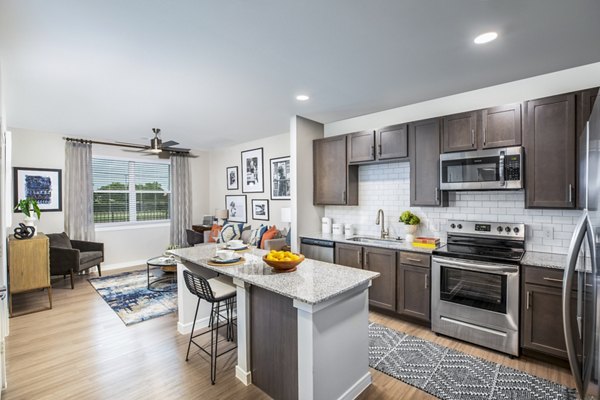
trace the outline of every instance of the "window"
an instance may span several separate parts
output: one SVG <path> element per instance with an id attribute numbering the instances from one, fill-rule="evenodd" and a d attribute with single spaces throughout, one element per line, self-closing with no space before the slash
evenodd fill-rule
<path id="1" fill-rule="evenodd" d="M 98 158 L 94 157 L 92 166 L 94 191 L 94 222 L 98 224 L 103 223 L 120 223 L 146 221 L 169 220 L 170 190 L 170 164 L 158 162 L 142 162 L 111 158 Z"/>

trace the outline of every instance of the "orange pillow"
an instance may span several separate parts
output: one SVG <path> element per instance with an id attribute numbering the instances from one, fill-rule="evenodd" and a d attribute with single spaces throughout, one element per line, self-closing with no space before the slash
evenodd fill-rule
<path id="1" fill-rule="evenodd" d="M 216 242 L 215 237 L 216 239 L 219 235 L 222 227 L 217 224 L 213 224 L 211 229 L 210 232 L 208 242 L 210 243 L 214 243 Z"/>
<path id="2" fill-rule="evenodd" d="M 278 230 L 275 225 L 272 225 L 263 235 L 261 241 L 260 248 L 263 249 L 265 248 L 265 244 L 267 240 L 270 240 L 275 238 L 279 231 Z"/>

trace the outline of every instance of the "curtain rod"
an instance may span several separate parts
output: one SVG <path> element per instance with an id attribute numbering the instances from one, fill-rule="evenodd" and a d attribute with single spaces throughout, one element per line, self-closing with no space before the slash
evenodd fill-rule
<path id="1" fill-rule="evenodd" d="M 95 144 L 113 146 L 118 147 L 122 147 L 140 149 L 146 148 L 142 145 L 140 145 L 121 143 L 115 143 L 111 142 L 99 141 L 84 139 L 79 138 L 63 137 L 63 140 L 68 141 L 89 144 Z M 168 150 L 164 150 L 173 153 L 183 155 L 190 155 L 189 151 L 187 152 Z"/>

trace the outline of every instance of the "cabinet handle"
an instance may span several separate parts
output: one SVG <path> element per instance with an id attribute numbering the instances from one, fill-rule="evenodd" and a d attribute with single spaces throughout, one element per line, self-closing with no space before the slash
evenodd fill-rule
<path id="1" fill-rule="evenodd" d="M 380 157 L 382 154 L 382 146 L 380 143 L 378 146 L 378 153 Z"/>
<path id="2" fill-rule="evenodd" d="M 435 194 L 434 192 L 435 200 L 435 204 L 438 205 L 439 203 L 439 191 L 438 187 L 435 187 Z"/>
<path id="3" fill-rule="evenodd" d="M 357 263 L 360 267 L 361 263 L 361 256 L 362 250 L 359 250 L 357 253 Z"/>
<path id="4" fill-rule="evenodd" d="M 371 146 L 372 158 L 375 159 L 375 146 Z"/>
<path id="5" fill-rule="evenodd" d="M 426 289 L 428 289 L 428 274 L 425 274 L 425 278 L 424 287 Z"/>
<path id="6" fill-rule="evenodd" d="M 472 142 L 472 146 L 476 145 L 475 144 L 475 130 L 473 129 L 471 129 Z"/>
<path id="7" fill-rule="evenodd" d="M 343 198 L 342 202 L 345 203 L 346 203 L 346 191 L 343 191 Z"/>
<path id="8" fill-rule="evenodd" d="M 548 281 L 561 283 L 562 285 L 563 281 L 564 280 L 555 278 L 548 277 L 544 277 L 543 280 Z"/>
<path id="9" fill-rule="evenodd" d="M 417 262 L 421 262 L 421 261 L 420 259 L 410 258 L 407 257 L 406 259 L 409 261 Z"/>
<path id="10" fill-rule="evenodd" d="M 571 203 L 572 203 L 572 198 L 573 186 L 574 185 L 570 184 L 568 186 L 568 202 Z"/>
<path id="11" fill-rule="evenodd" d="M 530 291 L 527 291 L 526 302 L 526 309 L 528 310 L 530 309 L 532 304 L 531 303 L 531 295 Z"/>
<path id="12" fill-rule="evenodd" d="M 483 144 L 485 147 L 486 143 L 486 138 L 487 128 L 488 127 L 484 128 L 483 133 Z"/>
<path id="13" fill-rule="evenodd" d="M 365 268 L 367 268 L 367 270 L 369 266 L 368 257 L 368 251 L 367 251 L 365 252 L 364 253 L 364 260 Z"/>

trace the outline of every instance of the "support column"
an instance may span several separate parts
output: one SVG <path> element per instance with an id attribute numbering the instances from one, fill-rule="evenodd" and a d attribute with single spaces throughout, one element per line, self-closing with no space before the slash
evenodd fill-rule
<path id="1" fill-rule="evenodd" d="M 236 285 L 237 293 L 237 336 L 238 354 L 235 372 L 236 378 L 246 385 L 252 384 L 251 368 L 250 319 L 250 286 L 239 279 L 234 278 L 232 282 Z"/>

